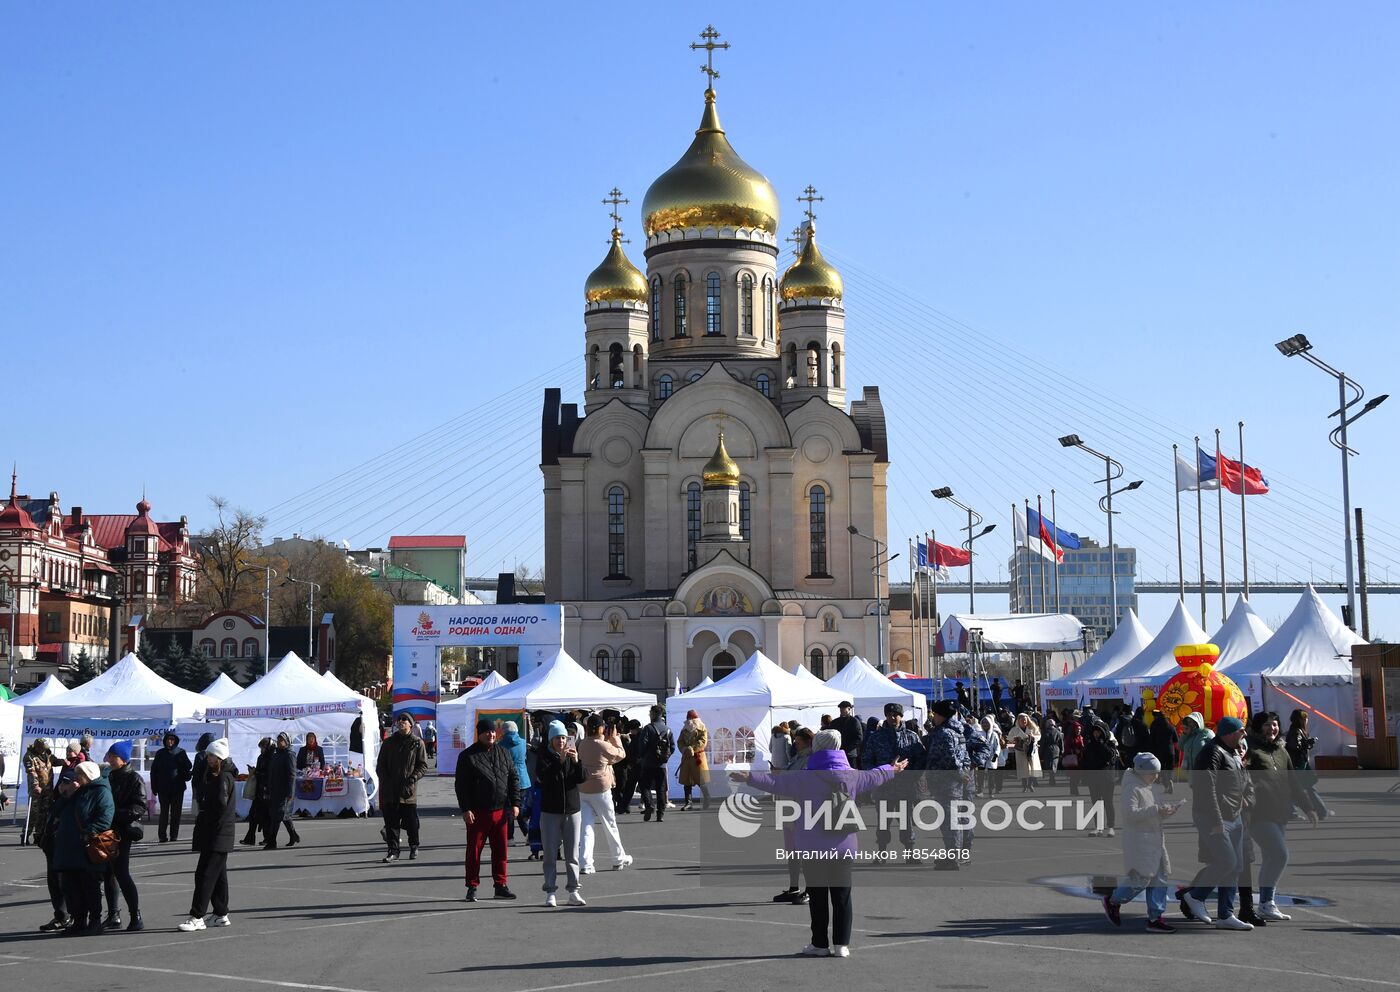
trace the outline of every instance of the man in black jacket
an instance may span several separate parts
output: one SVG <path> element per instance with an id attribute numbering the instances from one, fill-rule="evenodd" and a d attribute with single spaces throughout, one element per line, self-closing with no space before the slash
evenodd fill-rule
<path id="1" fill-rule="evenodd" d="M 104 884 L 107 916 L 103 924 L 105 929 L 117 929 L 122 923 L 116 897 L 118 885 L 131 916 L 128 931 L 142 931 L 144 927 L 140 911 L 138 891 L 130 873 L 130 854 L 132 843 L 142 835 L 140 824 L 148 812 L 146 786 L 140 775 L 130 767 L 131 741 L 122 741 L 112 744 L 104 757 L 110 769 L 109 782 L 115 809 L 112 826 L 119 836 L 118 850 L 105 866 Z"/>
<path id="2" fill-rule="evenodd" d="M 1192 817 L 1199 836 L 1199 851 L 1204 863 L 1181 900 L 1184 914 L 1206 923 L 1212 922 L 1203 901 L 1214 887 L 1217 891 L 1216 929 L 1252 931 L 1253 926 L 1234 915 L 1238 876 L 1245 862 L 1244 817 L 1253 801 L 1253 786 L 1238 754 L 1238 748 L 1245 734 L 1244 725 L 1238 718 L 1226 716 L 1217 723 L 1214 738 L 1204 745 L 1195 762 L 1192 779 Z"/>
<path id="3" fill-rule="evenodd" d="M 381 834 L 387 845 L 387 853 L 382 860 L 386 863 L 397 861 L 400 854 L 399 830 L 401 826 L 407 833 L 410 860 L 416 859 L 420 840 L 416 796 L 416 784 L 427 773 L 428 765 L 424 742 L 413 734 L 413 716 L 405 710 L 395 717 L 395 731 L 382 745 L 376 764 L 376 772 L 379 779 L 380 801 L 384 824 Z"/>
<path id="4" fill-rule="evenodd" d="M 466 901 L 475 902 L 480 880 L 480 860 L 483 847 L 489 842 L 491 850 L 491 867 L 495 899 L 516 899 L 507 884 L 508 852 L 508 823 L 519 816 L 521 797 L 519 779 L 513 759 L 506 748 L 497 745 L 495 725 L 490 719 L 478 720 L 476 742 L 462 752 L 458 759 L 455 772 L 455 792 L 467 833 L 465 880 L 467 888 Z"/>
<path id="5" fill-rule="evenodd" d="M 650 821 L 654 809 L 657 822 L 662 821 L 667 804 L 667 791 L 666 768 L 668 760 L 675 750 L 674 739 L 665 722 L 665 709 L 658 705 L 650 709 L 651 722 L 641 730 L 638 740 L 638 758 L 640 785 L 644 810 L 644 821 Z"/>
<path id="6" fill-rule="evenodd" d="M 858 768 L 862 739 L 862 727 L 860 722 L 854 715 L 854 709 L 852 701 L 843 701 L 838 705 L 839 716 L 831 722 L 830 728 L 840 733 L 842 747 L 851 768 Z"/>
<path id="7" fill-rule="evenodd" d="M 192 774 L 192 764 L 187 754 L 179 745 L 180 738 L 173 732 L 168 732 L 163 739 L 163 746 L 153 758 L 151 768 L 151 786 L 159 801 L 158 839 L 162 843 L 178 839 L 186 783 L 190 781 Z"/>

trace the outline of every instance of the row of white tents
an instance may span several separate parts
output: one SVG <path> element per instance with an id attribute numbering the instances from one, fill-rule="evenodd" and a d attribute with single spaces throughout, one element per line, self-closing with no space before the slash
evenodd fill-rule
<path id="1" fill-rule="evenodd" d="M 1279 711 L 1286 727 L 1292 709 L 1311 710 L 1310 732 L 1319 739 L 1315 755 L 1353 754 L 1355 713 L 1351 647 L 1366 643 L 1331 611 L 1312 587 L 1307 588 L 1278 630 L 1272 632 L 1246 599 L 1241 595 L 1223 624 L 1213 635 L 1205 633 L 1180 600 L 1161 630 L 1153 637 L 1129 609 L 1117 629 L 1085 663 L 1061 678 L 1041 683 L 1042 700 L 1052 707 L 1081 702 L 1123 702 L 1137 706 L 1144 688 L 1158 688 L 1180 669 L 1173 651 L 1179 645 L 1213 643 L 1221 650 L 1215 670 L 1232 678 L 1250 701 L 1251 709 Z"/>
<path id="2" fill-rule="evenodd" d="M 52 676 L 36 689 L 0 706 L 0 753 L 5 753 L 7 766 L 19 767 L 18 757 L 36 734 L 25 731 L 25 726 L 78 729 L 90 723 L 101 739 L 103 723 L 113 721 L 133 722 L 197 733 L 203 728 L 230 739 L 230 755 L 241 768 L 249 768 L 258 756 L 257 740 L 290 728 L 300 735 L 314 731 L 323 739 L 333 735 L 349 736 L 350 726 L 358 716 L 365 726 L 363 759 L 370 795 L 374 790 L 374 763 L 378 724 L 375 702 L 344 685 L 333 673 L 319 674 L 290 652 L 266 675 L 245 690 L 222 673 L 201 693 L 191 692 L 164 679 L 131 653 L 89 682 L 70 691 Z M 58 733 L 58 737 L 78 737 L 78 733 Z M 108 737 L 123 732 L 109 727 Z"/>

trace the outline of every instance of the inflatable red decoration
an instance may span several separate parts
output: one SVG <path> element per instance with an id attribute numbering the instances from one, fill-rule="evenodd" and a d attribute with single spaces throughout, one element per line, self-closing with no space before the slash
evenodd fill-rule
<path id="1" fill-rule="evenodd" d="M 1219 656 L 1219 648 L 1213 644 L 1180 645 L 1174 649 L 1174 656 L 1181 669 L 1160 687 L 1156 695 L 1156 707 L 1181 733 L 1183 719 L 1193 712 L 1199 712 L 1204 716 L 1207 727 L 1212 728 L 1222 717 L 1231 716 L 1244 720 L 1247 716 L 1246 698 L 1239 688 L 1228 676 L 1213 671 Z"/>

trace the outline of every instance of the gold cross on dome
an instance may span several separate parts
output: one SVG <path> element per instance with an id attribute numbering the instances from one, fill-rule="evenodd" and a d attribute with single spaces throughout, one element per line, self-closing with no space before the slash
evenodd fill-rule
<path id="1" fill-rule="evenodd" d="M 690 43 L 691 50 L 705 50 L 707 54 L 707 63 L 699 68 L 709 77 L 708 90 L 713 90 L 713 81 L 720 76 L 719 72 L 713 69 L 713 54 L 716 49 L 730 49 L 730 42 L 716 43 L 715 39 L 719 38 L 720 34 L 710 24 L 700 34 L 705 43 Z"/>
<path id="2" fill-rule="evenodd" d="M 797 198 L 798 202 L 806 202 L 807 206 L 805 210 L 806 217 L 809 224 L 815 221 L 816 216 L 812 209 L 813 202 L 823 202 L 825 197 L 817 195 L 817 189 L 809 184 L 804 190 L 804 195 Z"/>
<path id="3" fill-rule="evenodd" d="M 631 200 L 622 197 L 620 188 L 615 187 L 609 191 L 608 197 L 600 201 L 605 205 L 611 205 L 612 209 L 609 215 L 613 222 L 613 230 L 615 234 L 620 231 L 621 217 L 617 209 L 620 204 L 629 204 Z"/>
<path id="4" fill-rule="evenodd" d="M 795 251 L 800 251 L 804 238 L 804 228 L 800 225 L 794 228 L 790 236 L 784 240 L 795 245 Z"/>

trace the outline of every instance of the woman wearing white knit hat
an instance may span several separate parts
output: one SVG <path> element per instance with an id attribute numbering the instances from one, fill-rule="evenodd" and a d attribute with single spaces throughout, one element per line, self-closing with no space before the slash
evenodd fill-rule
<path id="1" fill-rule="evenodd" d="M 229 756 L 229 741 L 220 739 L 211 743 L 205 751 L 208 770 L 193 833 L 193 849 L 199 853 L 195 874 L 195 887 L 189 919 L 179 925 L 180 931 L 191 932 L 230 925 L 227 870 L 228 855 L 234 849 L 237 817 L 236 802 L 238 769 Z M 213 914 L 206 922 L 205 915 L 212 903 Z"/>

